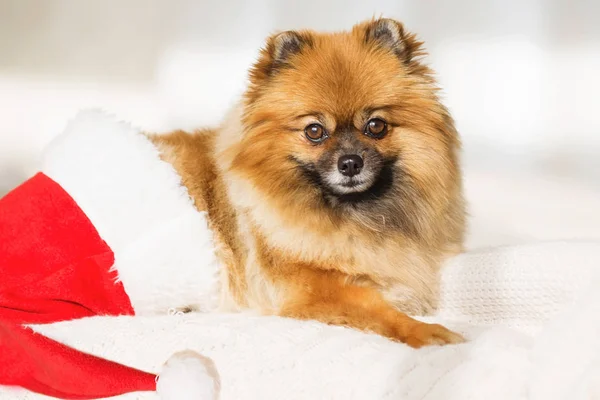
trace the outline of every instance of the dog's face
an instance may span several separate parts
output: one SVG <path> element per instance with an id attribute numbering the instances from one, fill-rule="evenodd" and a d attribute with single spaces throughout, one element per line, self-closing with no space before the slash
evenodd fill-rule
<path id="1" fill-rule="evenodd" d="M 244 134 L 231 167 L 242 175 L 276 207 L 282 210 L 324 213 L 332 218 L 350 218 L 376 229 L 381 227 L 394 228 L 415 234 L 460 196 L 460 180 L 455 153 L 459 146 L 452 120 L 437 98 L 435 84 L 428 68 L 419 62 L 420 44 L 397 21 L 382 19 L 356 25 L 351 32 L 322 34 L 307 31 L 282 33 L 270 38 L 250 76 L 251 85 L 247 92 L 243 118 Z"/>

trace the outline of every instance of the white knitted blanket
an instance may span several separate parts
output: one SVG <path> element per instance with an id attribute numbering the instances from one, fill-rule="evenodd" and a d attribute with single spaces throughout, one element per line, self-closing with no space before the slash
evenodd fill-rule
<path id="1" fill-rule="evenodd" d="M 317 323 L 247 315 L 175 315 L 159 317 L 100 317 L 36 327 L 39 332 L 82 350 L 150 371 L 158 371 L 162 363 L 174 352 L 191 348 L 213 359 L 221 381 L 221 399 L 424 399 L 431 400 L 502 399 L 565 400 L 600 399 L 600 243 L 548 243 L 535 245 L 499 248 L 462 255 L 449 262 L 444 271 L 442 305 L 438 316 L 432 318 L 465 334 L 470 342 L 458 346 L 432 347 L 415 350 L 377 336 Z M 0 399 L 41 399 L 45 397 L 0 387 Z M 124 395 L 118 399 L 156 399 L 154 392 Z"/>

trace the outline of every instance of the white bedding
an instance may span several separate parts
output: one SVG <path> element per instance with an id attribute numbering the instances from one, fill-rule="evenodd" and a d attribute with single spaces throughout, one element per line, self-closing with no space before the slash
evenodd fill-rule
<path id="1" fill-rule="evenodd" d="M 491 249 L 462 255 L 449 262 L 444 271 L 442 303 L 439 315 L 430 319 L 443 322 L 466 335 L 470 342 L 458 346 L 432 347 L 415 350 L 377 336 L 317 323 L 248 315 L 172 315 L 156 317 L 99 317 L 35 327 L 35 329 L 76 348 L 150 371 L 158 371 L 162 363 L 174 352 L 186 349 L 195 350 L 213 359 L 221 384 L 221 399 L 424 399 L 429 400 L 504 399 L 565 400 L 600 399 L 600 243 L 548 243 Z M 0 388 L 0 399 L 40 399 L 45 397 L 7 388 Z M 139 393 L 117 397 L 121 399 L 157 399 L 156 393 Z"/>

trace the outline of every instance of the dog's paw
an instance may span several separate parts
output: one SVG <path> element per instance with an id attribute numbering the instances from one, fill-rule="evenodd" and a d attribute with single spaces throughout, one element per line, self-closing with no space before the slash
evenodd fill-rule
<path id="1" fill-rule="evenodd" d="M 450 330 L 439 324 L 432 324 L 420 323 L 415 326 L 404 339 L 403 341 L 411 347 L 418 348 L 429 345 L 441 345 L 462 343 L 466 341 L 463 336 Z"/>

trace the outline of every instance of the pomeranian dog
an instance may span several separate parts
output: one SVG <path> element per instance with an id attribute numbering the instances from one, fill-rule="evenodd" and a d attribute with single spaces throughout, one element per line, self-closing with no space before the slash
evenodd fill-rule
<path id="1" fill-rule="evenodd" d="M 449 256 L 461 252 L 465 226 L 465 215 L 458 155 L 460 144 L 452 117 L 440 101 L 432 71 L 419 60 L 424 54 L 421 43 L 393 19 L 377 19 L 357 24 L 350 32 L 320 33 L 309 31 L 288 31 L 271 36 L 249 74 L 249 85 L 241 102 L 226 118 L 218 129 L 187 133 L 179 131 L 152 138 L 166 160 L 175 166 L 199 210 L 207 212 L 223 268 L 221 306 L 228 310 L 250 308 L 266 314 L 302 319 L 309 319 L 373 332 L 414 347 L 461 342 L 464 338 L 442 326 L 417 321 L 407 315 L 424 314 L 436 309 L 440 265 Z"/>

